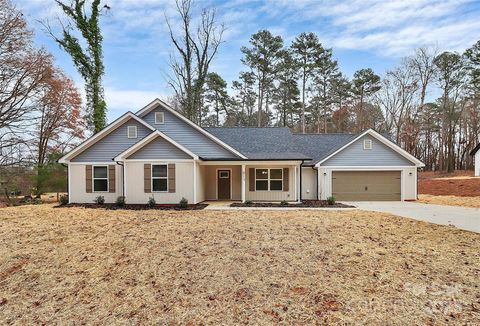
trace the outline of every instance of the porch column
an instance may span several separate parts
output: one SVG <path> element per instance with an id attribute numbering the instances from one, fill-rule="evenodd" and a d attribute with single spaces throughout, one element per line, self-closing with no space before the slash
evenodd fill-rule
<path id="1" fill-rule="evenodd" d="M 303 184 L 302 175 L 302 168 L 301 163 L 298 167 L 298 180 L 297 178 L 298 184 L 298 202 L 302 202 L 300 201 L 304 198 L 302 198 L 302 182 Z"/>
<path id="2" fill-rule="evenodd" d="M 295 201 L 299 201 L 298 191 L 297 188 L 298 190 L 297 173 L 297 166 L 294 166 L 294 191 Z"/>
<path id="3" fill-rule="evenodd" d="M 242 165 L 241 168 L 241 198 L 242 202 L 245 202 L 246 198 L 245 192 L 246 188 L 246 180 L 245 165 Z"/>

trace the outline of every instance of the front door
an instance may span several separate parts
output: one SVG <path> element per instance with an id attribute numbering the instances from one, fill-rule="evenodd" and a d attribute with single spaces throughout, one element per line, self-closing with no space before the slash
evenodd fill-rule
<path id="1" fill-rule="evenodd" d="M 217 173 L 217 182 L 218 200 L 227 200 L 231 199 L 231 175 L 230 170 L 218 170 Z"/>

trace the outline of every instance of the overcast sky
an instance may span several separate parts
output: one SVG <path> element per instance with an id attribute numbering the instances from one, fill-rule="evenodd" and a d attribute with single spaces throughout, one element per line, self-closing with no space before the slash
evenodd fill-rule
<path id="1" fill-rule="evenodd" d="M 287 46 L 300 32 L 316 32 L 325 47 L 331 47 L 342 71 L 350 78 L 357 69 L 371 68 L 380 75 L 397 64 L 405 56 L 410 55 L 415 48 L 427 45 L 437 46 L 441 51 L 463 51 L 480 39 L 480 1 L 446 0 L 442 1 L 426 0 L 362 0 L 332 1 L 310 0 L 234 0 L 228 1 L 196 0 L 196 8 L 216 6 L 219 20 L 226 24 L 225 42 L 211 68 L 231 83 L 245 67 L 240 62 L 241 54 L 240 47 L 248 44 L 249 36 L 261 29 L 268 29 L 273 33 L 282 36 Z M 164 21 L 164 16 L 175 17 L 173 0 L 103 0 L 112 8 L 102 19 L 106 73 L 104 82 L 109 122 L 128 110 L 136 111 L 156 97 L 164 98 L 172 93 L 165 81 L 169 72 L 168 61 L 169 54 L 172 50 Z M 55 56 L 57 65 L 66 71 L 83 90 L 83 84 L 70 59 L 42 30 L 38 20 L 49 19 L 54 26 L 59 12 L 53 0 L 12 0 L 24 13 L 30 25 L 36 32 L 35 40 L 38 46 L 44 46 Z"/>

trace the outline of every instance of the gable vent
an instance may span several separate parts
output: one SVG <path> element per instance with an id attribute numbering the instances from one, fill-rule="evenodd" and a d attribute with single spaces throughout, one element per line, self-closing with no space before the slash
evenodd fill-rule
<path id="1" fill-rule="evenodd" d="M 137 138 L 137 126 L 128 126 L 127 129 L 127 137 L 130 138 Z"/>
<path id="2" fill-rule="evenodd" d="M 364 150 L 371 150 L 372 148 L 372 140 L 368 139 L 365 139 L 364 142 Z"/>

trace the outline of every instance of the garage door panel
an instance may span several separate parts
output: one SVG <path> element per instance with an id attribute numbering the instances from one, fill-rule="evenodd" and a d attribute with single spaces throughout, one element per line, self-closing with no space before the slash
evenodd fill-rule
<path id="1" fill-rule="evenodd" d="M 336 197 L 338 200 L 357 201 L 372 201 L 376 200 L 383 201 L 388 201 L 401 200 L 401 171 L 334 171 L 332 174 L 332 195 Z"/>

